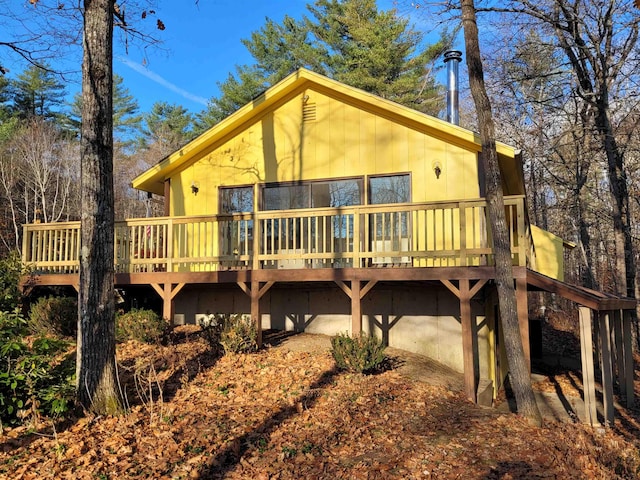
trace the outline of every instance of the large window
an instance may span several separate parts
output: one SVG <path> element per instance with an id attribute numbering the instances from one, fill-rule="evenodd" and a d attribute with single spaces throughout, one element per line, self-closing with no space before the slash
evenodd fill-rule
<path id="1" fill-rule="evenodd" d="M 233 219 L 225 220 L 221 219 L 220 224 L 220 249 L 221 255 L 233 256 L 230 266 L 239 266 L 241 257 L 249 255 L 252 251 L 253 229 L 253 220 L 247 219 Z M 219 210 L 221 214 L 231 214 L 252 212 L 254 203 L 254 191 L 253 186 L 244 186 L 240 187 L 221 187 L 219 193 Z"/>
<path id="2" fill-rule="evenodd" d="M 253 211 L 253 186 L 244 186 L 240 187 L 220 187 L 220 205 L 219 212 L 225 214 L 251 212 Z"/>
<path id="3" fill-rule="evenodd" d="M 409 212 L 395 212 L 375 213 L 370 216 L 370 238 L 373 252 L 406 251 L 410 249 L 410 221 Z M 377 204 L 407 203 L 411 201 L 411 179 L 409 174 L 400 174 L 398 175 L 375 176 L 369 177 L 369 204 Z M 372 259 L 373 263 L 408 263 L 408 257 L 389 257 L 382 255 Z"/>
<path id="4" fill-rule="evenodd" d="M 312 252 L 321 253 L 344 252 L 353 250 L 354 218 L 353 213 L 339 213 L 331 212 L 324 215 L 314 216 L 304 215 L 282 219 L 267 219 L 264 226 L 267 241 L 266 248 L 267 252 L 280 252 L 300 254 Z M 353 178 L 324 180 L 290 183 L 267 184 L 262 187 L 262 209 L 270 211 L 277 210 L 290 210 L 310 208 L 336 208 L 363 204 L 364 184 L 363 177 Z"/>
<path id="5" fill-rule="evenodd" d="M 410 178 L 409 174 L 395 175 L 375 176 L 369 177 L 369 204 L 402 203 L 411 202 Z"/>
<path id="6" fill-rule="evenodd" d="M 335 207 L 358 205 L 362 204 L 363 192 L 363 182 L 362 178 L 351 179 L 327 180 L 306 182 L 291 184 L 268 184 L 263 187 L 263 210 L 282 210 L 308 208 Z"/>
<path id="7" fill-rule="evenodd" d="M 312 253 L 336 255 L 353 251 L 357 242 L 370 242 L 374 251 L 381 254 L 373 258 L 374 263 L 404 262 L 404 258 L 389 258 L 384 252 L 398 252 L 410 250 L 410 215 L 407 211 L 397 212 L 392 208 L 368 215 L 367 228 L 362 230 L 359 238 L 355 238 L 355 224 L 357 220 L 352 212 L 343 211 L 339 208 L 365 204 L 364 185 L 364 177 L 295 182 L 271 183 L 262 185 L 260 189 L 260 211 L 292 210 L 312 208 L 329 208 L 338 209 L 316 214 L 302 213 L 279 217 L 277 213 L 261 220 L 261 251 L 266 254 L 283 253 L 292 256 Z M 247 261 L 252 251 L 254 225 L 252 220 L 235 216 L 220 220 L 221 254 Z M 411 175 L 403 174 L 367 176 L 368 204 L 390 204 L 411 202 Z M 220 187 L 220 215 L 253 212 L 255 203 L 253 186 Z M 284 263 L 279 261 L 271 261 L 272 265 Z M 333 266 L 337 265 L 336 261 L 332 261 Z M 344 266 L 350 266 L 346 260 Z"/>

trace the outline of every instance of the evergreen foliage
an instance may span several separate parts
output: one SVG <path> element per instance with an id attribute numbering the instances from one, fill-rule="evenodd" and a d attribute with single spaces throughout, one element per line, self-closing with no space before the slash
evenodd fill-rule
<path id="1" fill-rule="evenodd" d="M 20 304 L 22 296 L 19 286 L 20 276 L 25 273 L 21 261 L 19 252 L 15 249 L 5 258 L 0 258 L 0 311 L 12 311 L 17 308 Z"/>
<path id="2" fill-rule="evenodd" d="M 258 350 L 257 339 L 257 330 L 255 325 L 251 320 L 250 316 L 246 316 L 241 314 L 237 314 L 226 317 L 223 326 L 220 337 L 220 343 L 224 350 L 225 354 L 234 353 L 252 353 Z"/>
<path id="3" fill-rule="evenodd" d="M 10 100 L 11 99 L 10 84 L 9 80 L 4 76 L 0 75 L 0 124 L 3 123 L 9 119 L 11 115 Z"/>
<path id="4" fill-rule="evenodd" d="M 143 129 L 144 139 L 144 144 L 151 143 L 155 143 L 163 152 L 170 153 L 190 140 L 193 135 L 192 131 L 193 125 L 193 116 L 187 109 L 182 106 L 165 102 L 157 102 L 153 104 L 151 111 L 144 115 L 145 128 Z"/>
<path id="5" fill-rule="evenodd" d="M 219 97 L 210 99 L 208 108 L 197 114 L 194 127 L 194 134 L 200 134 L 230 115 L 263 92 L 269 86 L 269 82 L 260 74 L 256 66 L 236 66 L 236 76 L 230 73 L 226 81 L 219 84 L 221 94 Z"/>
<path id="6" fill-rule="evenodd" d="M 221 349 L 223 354 L 240 353 L 252 353 L 258 350 L 257 339 L 257 329 L 249 316 L 241 314 L 219 314 L 215 315 L 210 315 L 201 325 L 204 338 L 208 342 L 214 353 L 219 353 Z"/>
<path id="7" fill-rule="evenodd" d="M 114 135 L 121 137 L 123 139 L 130 139 L 141 132 L 142 127 L 143 115 L 139 113 L 139 106 L 137 101 L 124 84 L 124 79 L 120 76 L 114 73 L 113 82 L 113 125 Z M 74 97 L 71 107 L 71 111 L 69 123 L 73 130 L 79 133 L 81 124 L 82 100 L 81 92 L 78 92 Z"/>
<path id="8" fill-rule="evenodd" d="M 66 342 L 42 336 L 29 343 L 25 342 L 24 337 L 27 333 L 27 322 L 17 309 L 12 312 L 0 311 L 0 423 L 14 424 L 41 414 L 56 416 L 64 414 L 71 406 L 75 390 L 74 385 L 74 354 L 68 355 L 60 361 L 59 355 L 67 350 L 70 344 Z"/>
<path id="9" fill-rule="evenodd" d="M 34 116 L 38 116 L 50 120 L 60 120 L 64 115 L 57 109 L 63 106 L 66 93 L 64 84 L 57 79 L 55 73 L 45 64 L 44 68 L 33 65 L 17 75 L 16 79 L 11 82 L 11 88 L 13 101 L 12 114 L 21 119 L 26 119 Z"/>
<path id="10" fill-rule="evenodd" d="M 169 327 L 168 323 L 162 317 L 152 310 L 142 309 L 133 309 L 125 313 L 118 313 L 116 316 L 116 338 L 118 342 L 123 342 L 129 340 L 134 340 L 146 343 L 156 343 L 160 341 L 167 332 Z"/>
<path id="11" fill-rule="evenodd" d="M 31 306 L 28 319 L 28 328 L 31 333 L 42 335 L 51 335 L 65 337 L 74 337 L 77 332 L 77 299 L 69 297 L 52 297 L 42 297 Z"/>
<path id="12" fill-rule="evenodd" d="M 441 58 L 445 50 L 450 47 L 452 37 L 444 32 L 438 42 L 426 48 L 422 46 L 422 34 L 412 29 L 407 20 L 399 18 L 394 10 L 378 11 L 375 0 L 317 0 L 314 6 L 308 6 L 315 20 L 306 19 L 307 26 L 324 47 L 319 53 L 324 54 L 325 70 L 327 75 L 339 81 L 423 112 L 435 115 L 443 108 L 442 92 L 435 82 L 435 78 L 427 74 L 427 65 Z"/>
<path id="13" fill-rule="evenodd" d="M 345 333 L 332 337 L 331 342 L 332 348 L 331 352 L 339 369 L 353 372 L 364 373 L 370 373 L 376 371 L 384 364 L 386 357 L 384 353 L 385 347 L 381 339 L 374 336 L 362 333 L 358 336 L 352 337 Z"/>

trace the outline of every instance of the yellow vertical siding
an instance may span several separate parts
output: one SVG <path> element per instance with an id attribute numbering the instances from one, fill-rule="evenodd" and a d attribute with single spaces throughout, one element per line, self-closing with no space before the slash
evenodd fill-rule
<path id="1" fill-rule="evenodd" d="M 533 268 L 534 270 L 547 276 L 564 282 L 564 248 L 563 241 L 560 237 L 531 224 L 531 232 L 535 250 L 535 260 Z"/>
<path id="2" fill-rule="evenodd" d="M 408 172 L 412 174 L 412 200 L 417 202 L 479 198 L 476 152 L 451 144 L 408 126 L 397 123 L 375 112 L 367 111 L 315 90 L 309 89 L 304 92 L 293 95 L 283 104 L 235 132 L 232 138 L 217 146 L 201 158 L 172 176 L 171 215 L 192 215 L 218 213 L 218 186 L 243 185 L 263 182 L 286 181 Z M 302 113 L 306 97 L 306 104 L 315 105 L 315 118 L 304 122 Z M 199 185 L 198 195 L 191 194 L 191 186 L 194 181 Z M 436 178 L 434 167 L 438 163 L 441 167 L 440 177 Z"/>

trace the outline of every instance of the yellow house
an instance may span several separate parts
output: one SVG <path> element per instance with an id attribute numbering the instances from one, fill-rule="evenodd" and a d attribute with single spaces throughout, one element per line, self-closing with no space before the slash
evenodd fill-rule
<path id="1" fill-rule="evenodd" d="M 123 288 L 136 285 L 155 290 L 164 301 L 164 315 L 175 323 L 194 323 L 213 313 L 249 313 L 259 327 L 330 334 L 367 331 L 382 337 L 389 345 L 427 355 L 465 374 L 466 394 L 473 401 L 485 390 L 494 395 L 506 372 L 497 325 L 492 245 L 479 157 L 481 145 L 477 134 L 303 69 L 296 71 L 226 119 L 132 180 L 135 188 L 165 197 L 165 217 L 127 220 L 116 225 L 115 264 L 117 284 Z M 549 288 L 545 282 L 563 280 L 563 240 L 528 224 L 521 157 L 514 148 L 498 143 L 523 343 L 528 356 L 527 279 L 537 270 L 537 288 Z M 38 284 L 77 284 L 79 223 L 25 225 L 23 259 L 39 270 Z"/>

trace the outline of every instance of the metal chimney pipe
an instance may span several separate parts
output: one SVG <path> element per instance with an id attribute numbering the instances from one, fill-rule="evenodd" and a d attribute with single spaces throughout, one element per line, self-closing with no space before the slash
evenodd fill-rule
<path id="1" fill-rule="evenodd" d="M 450 50 L 444 53 L 444 61 L 447 66 L 447 121 L 455 125 L 459 125 L 459 90 L 458 65 L 462 58 L 462 52 L 457 50 Z"/>

